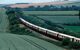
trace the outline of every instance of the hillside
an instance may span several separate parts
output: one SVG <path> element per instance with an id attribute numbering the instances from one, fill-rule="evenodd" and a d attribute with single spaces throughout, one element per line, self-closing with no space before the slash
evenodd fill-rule
<path id="1" fill-rule="evenodd" d="M 8 31 L 9 24 L 7 16 L 5 13 L 6 10 L 4 8 L 0 8 L 0 50 L 64 50 L 64 49 L 53 44 L 49 42 L 42 40 L 38 38 L 33 37 L 28 35 L 18 35 L 10 33 Z"/>
<path id="2" fill-rule="evenodd" d="M 67 1 L 63 2 L 52 2 L 42 3 L 38 3 L 26 4 L 15 4 L 9 5 L 10 7 L 15 8 L 15 7 L 22 8 L 26 8 L 30 6 L 38 6 L 51 5 L 62 5 L 71 3 L 75 3 L 74 2 L 70 2 Z"/>
<path id="3" fill-rule="evenodd" d="M 4 8 L 0 8 L 0 32 L 7 32 L 8 31 L 9 23 L 8 18 L 7 20 L 7 15 L 5 13 L 6 10 Z"/>
<path id="4" fill-rule="evenodd" d="M 1 7 L 7 6 L 7 4 L 0 4 L 0 8 Z"/>
<path id="5" fill-rule="evenodd" d="M 0 34 L 0 50 L 64 50 L 64 49 L 53 44 L 40 39 L 34 37 L 22 35 L 17 35 L 6 33 L 2 34 Z"/>

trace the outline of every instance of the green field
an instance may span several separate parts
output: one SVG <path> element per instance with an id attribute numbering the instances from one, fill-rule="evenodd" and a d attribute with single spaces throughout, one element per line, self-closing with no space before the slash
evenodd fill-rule
<path id="1" fill-rule="evenodd" d="M 65 16 L 65 15 L 70 15 L 73 14 L 74 15 L 74 14 L 77 14 L 80 13 L 78 11 L 25 11 L 23 12 L 24 13 L 24 15 L 36 15 L 38 17 L 43 19 L 48 20 L 55 23 L 65 23 L 66 24 L 66 23 L 79 23 L 80 22 L 80 20 L 79 20 L 79 16 Z M 61 15 L 61 16 L 55 16 L 55 15 Z M 48 15 L 53 15 L 53 16 L 48 16 Z M 43 14 L 44 16 L 42 16 Z M 46 14 L 44 15 L 44 14 Z M 40 16 L 41 15 L 41 16 Z M 45 16 L 46 15 L 46 16 Z M 64 16 L 63 16 L 64 15 Z"/>
<path id="2" fill-rule="evenodd" d="M 37 15 L 37 17 L 42 19 L 47 20 L 54 23 L 65 24 L 71 24 L 76 23 L 74 24 L 80 23 L 80 21 L 79 16 L 42 16 L 38 15 L 40 16 Z M 66 14 L 68 15 L 71 14 L 78 14 L 78 11 L 61 11 L 63 12 L 59 11 L 28 11 L 24 12 L 24 16 L 25 14 L 26 16 L 30 14 L 36 15 L 37 14 L 47 14 L 45 15 L 50 14 L 48 15 L 57 14 L 55 15 L 64 14 L 62 15 Z M 80 26 L 64 26 L 64 28 L 71 30 L 74 32 L 80 32 Z M 35 16 L 34 15 L 34 17 L 35 17 Z"/>
<path id="3" fill-rule="evenodd" d="M 65 50 L 62 48 L 57 46 L 52 43 L 45 41 L 41 39 L 37 38 L 27 35 L 19 35 L 13 34 L 8 32 L 9 22 L 6 14 L 5 13 L 5 9 L 1 8 L 0 8 L 0 50 Z"/>
<path id="4" fill-rule="evenodd" d="M 54 23 L 58 23 L 62 24 L 66 23 L 65 24 L 69 23 L 69 24 L 73 23 L 78 24 L 76 23 L 80 23 L 79 16 L 37 16 L 40 18 L 45 19 Z M 74 32 L 80 32 L 80 26 L 64 26 L 64 28 L 71 30 Z"/>
<path id="5" fill-rule="evenodd" d="M 61 24 L 66 23 L 64 24 L 69 23 L 79 23 L 80 22 L 79 17 L 80 16 L 36 16 L 38 17 L 52 22 L 57 23 L 63 23 Z"/>
<path id="6" fill-rule="evenodd" d="M 40 39 L 29 36 L 21 35 L 17 35 L 6 33 L 2 34 L 0 34 L 0 50 L 64 50 L 64 49 L 55 45 L 53 45 L 53 44 Z"/>
<path id="7" fill-rule="evenodd" d="M 69 24 L 73 23 L 78 24 L 76 23 L 80 23 L 80 21 L 79 16 L 37 16 L 40 18 L 44 19 L 45 21 L 45 19 L 54 23 L 58 23 L 62 24 L 66 23 L 65 24 L 69 23 Z M 75 32 L 80 32 L 80 26 L 64 26 L 64 28 L 71 30 Z"/>
<path id="8" fill-rule="evenodd" d="M 73 31 L 80 33 L 80 26 L 63 26 L 67 29 Z"/>
<path id="9" fill-rule="evenodd" d="M 7 16 L 5 13 L 6 10 L 4 8 L 0 8 L 0 32 L 7 32 L 8 31 L 9 23 Z"/>
<path id="10" fill-rule="evenodd" d="M 42 14 L 49 15 L 72 15 L 79 14 L 79 11 L 23 11 L 24 14 L 28 15 L 32 14 L 33 15 L 38 15 L 36 14 L 40 15 L 44 15 Z"/>

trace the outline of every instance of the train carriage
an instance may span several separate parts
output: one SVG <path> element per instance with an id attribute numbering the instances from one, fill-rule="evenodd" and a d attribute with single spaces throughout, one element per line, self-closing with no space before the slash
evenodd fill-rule
<path id="1" fill-rule="evenodd" d="M 46 29 L 39 27 L 39 31 L 43 31 L 41 32 L 46 33 Z"/>
<path id="2" fill-rule="evenodd" d="M 52 36 L 57 36 L 57 34 L 52 32 L 49 30 L 47 30 L 47 34 L 54 35 Z"/>

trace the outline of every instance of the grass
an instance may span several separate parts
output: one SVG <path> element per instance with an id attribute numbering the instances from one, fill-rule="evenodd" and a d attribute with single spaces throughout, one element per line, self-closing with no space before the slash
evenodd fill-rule
<path id="1" fill-rule="evenodd" d="M 7 15 L 5 13 L 6 10 L 4 8 L 0 8 L 0 32 L 8 32 L 9 20 L 8 22 Z"/>
<path id="2" fill-rule="evenodd" d="M 3 34 L 0 33 L 0 43 L 1 49 L 6 50 L 8 50 L 10 47 L 10 50 L 17 50 L 15 49 L 20 50 L 33 50 L 31 49 L 36 50 L 37 49 L 38 50 L 42 50 L 40 49 L 45 50 L 45 49 L 48 50 L 64 50 L 64 49 L 53 44 L 43 40 L 30 36 L 20 35 L 11 34 L 7 33 Z"/>
<path id="3" fill-rule="evenodd" d="M 63 26 L 67 29 L 73 31 L 80 33 L 80 26 Z"/>
<path id="4" fill-rule="evenodd" d="M 67 23 L 79 23 L 79 16 L 38 16 L 38 17 L 43 19 L 48 20 L 55 23 L 62 23 L 60 24 Z"/>
<path id="5" fill-rule="evenodd" d="M 62 23 L 60 24 L 67 23 L 65 24 L 69 23 L 71 24 L 72 23 L 80 23 L 79 16 L 37 16 L 40 18 L 48 20 L 55 23 Z M 80 26 L 64 26 L 64 28 L 71 30 L 75 32 L 80 32 Z"/>
<path id="6" fill-rule="evenodd" d="M 39 14 L 37 15 L 44 15 L 42 14 L 49 15 L 72 15 L 79 14 L 79 11 L 23 11 L 23 13 L 27 15 L 31 14 L 35 15 Z"/>
<path id="7" fill-rule="evenodd" d="M 64 49 L 55 45 L 44 40 L 43 40 L 30 36 L 26 35 L 28 36 L 24 35 L 19 35 L 8 33 L 7 32 L 9 25 L 8 27 L 9 21 L 8 23 L 7 15 L 5 13 L 5 9 L 0 9 L 0 32 L 1 30 L 0 35 L 0 45 L 2 50 L 33 50 L 31 49 L 36 50 L 46 50 L 44 49 L 49 50 L 64 50 Z M 3 33 L 4 32 L 6 33 Z"/>
<path id="8" fill-rule="evenodd" d="M 50 21 L 54 23 L 62 24 L 66 23 L 65 24 L 69 23 L 70 24 L 76 23 L 74 24 L 80 23 L 80 21 L 79 16 L 39 16 L 36 14 L 40 14 L 38 15 L 43 14 L 47 14 L 45 15 L 50 14 L 48 15 L 57 14 L 55 15 L 64 14 L 68 14 L 66 15 L 71 14 L 78 14 L 78 11 L 24 11 L 24 15 L 26 15 L 26 16 L 30 14 L 37 15 L 37 17 L 41 18 L 42 19 Z M 63 27 L 74 32 L 80 32 L 80 26 L 65 26 Z M 34 15 L 34 17 L 35 17 L 35 16 Z"/>
<path id="9" fill-rule="evenodd" d="M 71 15 L 79 14 L 79 12 L 77 11 L 23 11 L 24 15 L 37 15 L 37 17 L 47 20 L 48 20 L 55 23 L 66 23 L 64 24 L 69 23 L 79 23 L 80 19 L 79 21 L 79 16 L 66 16 L 64 15 L 69 15 L 73 14 Z M 52 16 L 47 16 L 49 15 L 54 15 Z M 59 16 L 55 16 L 58 15 L 59 15 Z M 41 15 L 41 16 L 40 17 L 40 15 Z M 44 15 L 44 16 L 43 17 L 43 15 Z M 60 15 L 61 15 L 62 16 L 60 16 Z"/>

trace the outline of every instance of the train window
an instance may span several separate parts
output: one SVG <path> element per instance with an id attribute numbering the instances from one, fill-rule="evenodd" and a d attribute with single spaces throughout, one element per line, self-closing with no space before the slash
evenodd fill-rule
<path id="1" fill-rule="evenodd" d="M 74 38 L 71 38 L 71 41 L 74 42 Z"/>
<path id="2" fill-rule="evenodd" d="M 29 26 L 33 28 L 32 24 L 31 26 L 30 24 Z"/>
<path id="3" fill-rule="evenodd" d="M 39 28 L 36 26 L 32 27 L 37 30 Z"/>
<path id="4" fill-rule="evenodd" d="M 34 28 L 36 27 L 32 25 L 32 28 Z"/>
<path id="5" fill-rule="evenodd" d="M 29 26 L 29 24 L 26 25 Z"/>
<path id="6" fill-rule="evenodd" d="M 25 24 L 28 26 L 28 23 Z"/>
<path id="7" fill-rule="evenodd" d="M 39 31 L 39 28 L 38 27 L 35 29 Z"/>
<path id="8" fill-rule="evenodd" d="M 47 31 L 47 34 L 51 34 L 52 35 L 57 36 L 57 34 L 49 31 Z"/>
<path id="9" fill-rule="evenodd" d="M 79 43 L 79 40 L 77 40 L 75 41 Z"/>
<path id="10" fill-rule="evenodd" d="M 42 28 L 38 28 L 40 29 L 38 30 L 43 32 L 46 33 L 46 30 Z"/>
<path id="11" fill-rule="evenodd" d="M 64 38 L 64 36 L 60 35 L 57 36 L 60 38 Z"/>

